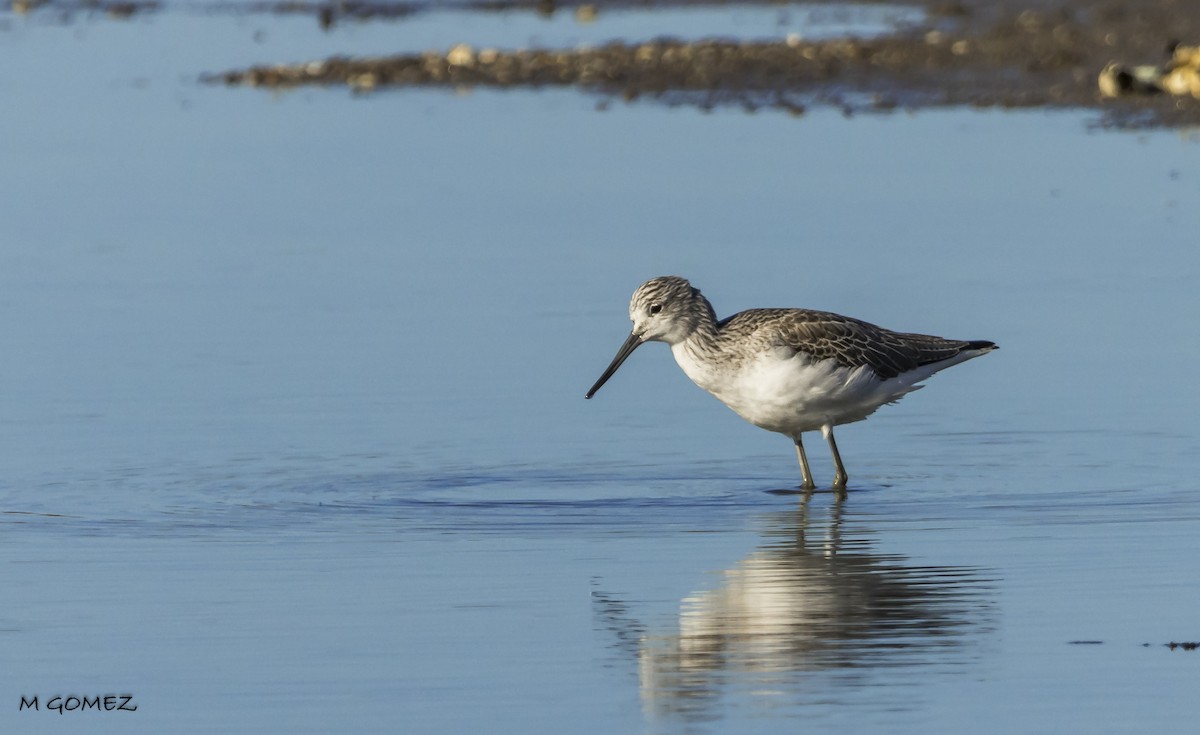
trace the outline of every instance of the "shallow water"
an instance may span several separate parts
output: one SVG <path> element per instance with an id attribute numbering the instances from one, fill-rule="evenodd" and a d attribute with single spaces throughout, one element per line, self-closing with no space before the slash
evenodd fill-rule
<path id="1" fill-rule="evenodd" d="M 166 13 L 132 21 L 54 24 L 5 16 L 0 87 L 8 102 L 0 145 L 0 329 L 9 359 L 0 361 L 0 591 L 0 730 L 7 732 L 397 732 L 776 732 L 793 726 L 898 732 L 1183 732 L 1189 727 L 1196 655 L 1161 644 L 1196 639 L 1198 396 L 1191 386 L 1198 268 L 1200 146 L 1185 135 L 1089 133 L 1086 116 L 953 112 L 846 119 L 826 111 L 797 118 L 617 105 L 604 112 L 577 93 L 384 93 L 365 98 L 317 89 L 278 96 L 195 84 L 199 72 L 256 62 L 255 20 Z M 924 390 L 837 435 L 852 478 L 849 500 L 783 494 L 800 480 L 789 442 L 745 424 L 682 377 L 664 348 L 644 347 L 591 402 L 581 398 L 627 333 L 627 296 L 642 279 L 671 271 L 690 276 L 723 315 L 749 306 L 810 306 L 848 313 L 893 327 L 998 341 L 1001 351 L 936 376 Z M 137 712 L 46 712 L 51 696 L 132 693 Z M 352 34 L 314 42 L 315 31 L 262 20 L 290 58 L 318 57 Z M 809 449 L 819 481 L 832 473 L 817 441 Z M 41 711 L 19 711 L 20 697 L 38 695 Z"/>

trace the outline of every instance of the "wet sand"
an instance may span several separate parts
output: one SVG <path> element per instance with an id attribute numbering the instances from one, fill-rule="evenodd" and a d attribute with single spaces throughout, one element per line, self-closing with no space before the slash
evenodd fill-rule
<path id="1" fill-rule="evenodd" d="M 925 20 L 877 37 L 806 40 L 796 37 L 770 41 L 707 40 L 692 42 L 662 38 L 648 42 L 616 42 L 593 48 L 509 50 L 461 45 L 443 51 L 370 58 L 334 57 L 286 65 L 250 67 L 208 75 L 206 81 L 277 89 L 307 85 L 346 85 L 362 93 L 385 87 L 524 87 L 575 86 L 608 98 L 652 98 L 673 104 L 781 108 L 798 113 L 813 105 L 838 106 L 847 113 L 956 106 L 1024 108 L 1091 108 L 1101 111 L 1103 124 L 1126 126 L 1189 126 L 1200 122 L 1200 99 L 1164 94 L 1135 94 L 1114 99 L 1101 96 L 1097 77 L 1109 62 L 1133 65 L 1164 63 L 1172 43 L 1200 41 L 1200 4 L 1173 0 L 1080 2 L 1076 0 L 932 0 L 923 4 Z M 422 11 L 423 6 L 339 5 L 277 5 L 278 11 L 314 13 L 322 25 L 339 22 L 339 13 L 358 19 Z M 561 4 L 488 2 L 476 5 L 480 12 L 528 7 L 544 12 L 601 13 L 630 3 Z"/>

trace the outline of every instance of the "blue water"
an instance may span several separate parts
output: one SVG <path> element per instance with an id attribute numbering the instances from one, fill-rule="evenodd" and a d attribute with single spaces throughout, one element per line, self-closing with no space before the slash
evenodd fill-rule
<path id="1" fill-rule="evenodd" d="M 1199 440 L 1194 376 L 1200 146 L 1185 133 L 1092 133 L 1089 113 L 928 112 L 848 119 L 822 110 L 802 117 L 619 104 L 598 113 L 594 99 L 571 91 L 499 93 L 299 91 L 281 95 L 198 85 L 197 74 L 264 60 L 253 32 L 263 27 L 284 61 L 318 57 L 375 25 L 319 33 L 310 20 L 165 12 L 129 21 L 0 16 L 0 93 L 7 99 L 0 142 L 0 385 L 0 732 L 775 732 L 797 728 L 870 732 L 1187 732 L 1197 652 L 1169 651 L 1162 643 L 1196 639 Z M 752 306 L 804 306 L 841 311 L 895 328 L 998 341 L 1002 350 L 939 375 L 924 390 L 837 435 L 851 475 L 851 497 L 779 495 L 800 481 L 789 441 L 747 425 L 688 382 L 664 349 L 642 348 L 592 402 L 581 398 L 627 333 L 626 300 L 641 280 L 667 272 L 688 275 L 723 315 Z M 132 694 L 137 712 L 48 712 L 52 696 Z M 809 448 L 820 483 L 833 474 L 819 441 Z M 20 697 L 39 696 L 39 711 L 19 711 Z"/>

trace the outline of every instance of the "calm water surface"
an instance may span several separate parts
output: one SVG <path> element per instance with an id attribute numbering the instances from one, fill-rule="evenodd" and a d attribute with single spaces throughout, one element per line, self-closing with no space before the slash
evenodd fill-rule
<path id="1" fill-rule="evenodd" d="M 1198 344 L 1200 146 L 1186 135 L 1094 133 L 1081 115 L 950 112 L 847 119 L 828 111 L 794 117 L 618 105 L 603 113 L 578 93 L 298 92 L 278 96 L 197 85 L 196 74 L 249 63 L 381 50 L 404 23 L 345 26 L 322 35 L 310 19 L 164 13 L 123 23 L 0 16 L 0 92 L 6 100 L 0 139 L 0 385 L 0 732 L 777 732 L 798 727 L 865 732 L 1187 732 L 1200 656 L 1160 645 L 1199 638 L 1196 558 L 1200 554 Z M 643 349 L 592 402 L 581 398 L 627 332 L 626 300 L 641 280 L 667 272 L 690 276 L 723 315 L 752 306 L 808 306 L 850 313 L 895 328 L 998 341 L 1001 351 L 935 377 L 928 389 L 838 434 L 853 486 L 849 500 L 780 494 L 800 481 L 789 441 L 746 425 L 687 381 L 664 349 Z M 51 696 L 132 693 L 138 712 L 46 712 Z M 43 710 L 18 712 L 20 697 L 36 695 Z M 818 481 L 833 471 L 814 445 Z"/>

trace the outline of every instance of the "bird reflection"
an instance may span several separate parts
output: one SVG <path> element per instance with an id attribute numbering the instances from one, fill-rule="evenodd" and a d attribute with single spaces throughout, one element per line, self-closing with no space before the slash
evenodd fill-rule
<path id="1" fill-rule="evenodd" d="M 842 502 L 834 502 L 820 528 L 813 529 L 807 500 L 797 509 L 769 516 L 763 546 L 723 574 L 717 587 L 696 593 L 682 600 L 677 632 L 656 635 L 631 622 L 625 607 L 606 594 L 597 598 L 598 612 L 625 650 L 636 649 L 641 695 L 646 708 L 657 713 L 704 714 L 707 702 L 732 689 L 760 696 L 794 696 L 804 689 L 798 680 L 819 675 L 853 683 L 876 669 L 958 659 L 973 635 L 986 630 L 992 603 L 988 581 L 972 568 L 913 566 L 904 557 L 871 552 L 870 533 L 860 527 L 844 535 Z"/>

